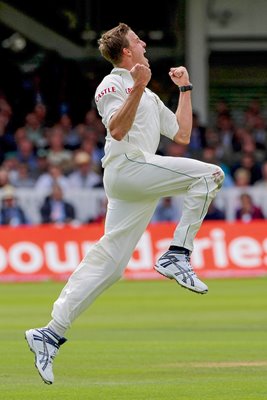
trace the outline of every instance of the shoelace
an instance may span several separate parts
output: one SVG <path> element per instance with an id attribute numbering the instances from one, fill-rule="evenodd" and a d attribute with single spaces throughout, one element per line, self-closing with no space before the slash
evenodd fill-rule
<path id="1" fill-rule="evenodd" d="M 52 366 L 54 359 L 55 358 L 57 354 L 57 350 L 56 350 L 53 352 L 54 353 L 49 355 L 48 364 Z"/>
<path id="2" fill-rule="evenodd" d="M 195 275 L 195 273 L 192 268 L 190 261 L 190 256 L 186 254 L 171 254 L 173 255 L 168 255 L 166 258 L 173 262 L 174 261 L 176 263 L 181 261 L 186 263 L 186 267 L 188 271 L 186 272 L 190 272 Z M 185 259 L 178 258 L 181 256 L 185 257 L 183 258 Z"/>
<path id="3" fill-rule="evenodd" d="M 190 257 L 189 255 L 185 255 L 185 259 L 187 264 L 188 270 L 189 273 L 190 271 L 191 276 L 196 276 L 196 275 L 193 269 L 192 268 L 190 261 Z"/>
<path id="4" fill-rule="evenodd" d="M 49 354 L 48 364 L 52 365 L 55 357 L 56 357 L 57 354 L 59 350 L 59 348 L 56 348 L 55 348 L 51 354 Z M 61 338 L 62 340 L 62 341 L 58 341 L 60 342 L 58 344 L 60 348 L 60 346 L 62 343 L 63 342 L 63 343 L 67 340 L 63 340 L 63 339 L 65 338 Z"/>

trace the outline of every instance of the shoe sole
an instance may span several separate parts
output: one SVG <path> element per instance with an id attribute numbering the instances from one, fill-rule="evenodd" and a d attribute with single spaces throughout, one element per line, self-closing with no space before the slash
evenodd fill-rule
<path id="1" fill-rule="evenodd" d="M 190 291 L 194 293 L 201 294 L 203 295 L 204 294 L 208 293 L 208 289 L 203 291 L 201 291 L 194 289 L 190 286 L 189 286 L 183 282 L 178 281 L 174 276 L 170 275 L 166 275 L 161 271 L 157 268 L 160 268 L 156 265 L 155 264 L 154 268 L 157 272 L 166 278 L 175 280 L 181 287 Z"/>
<path id="2" fill-rule="evenodd" d="M 41 378 L 45 384 L 51 385 L 53 382 L 47 380 L 43 377 L 38 368 L 37 364 L 37 360 L 36 351 L 34 349 L 34 345 L 30 337 L 28 337 L 29 333 L 28 332 L 30 331 L 26 331 L 25 334 L 25 339 L 27 342 L 29 348 L 31 352 L 33 352 L 35 356 L 35 366 Z"/>

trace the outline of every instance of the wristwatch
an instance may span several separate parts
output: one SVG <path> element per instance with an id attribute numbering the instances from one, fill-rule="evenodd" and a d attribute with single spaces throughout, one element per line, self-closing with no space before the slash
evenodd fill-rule
<path id="1" fill-rule="evenodd" d="M 182 92 L 191 91 L 193 90 L 193 86 L 191 83 L 190 85 L 184 86 L 179 86 L 179 91 Z"/>

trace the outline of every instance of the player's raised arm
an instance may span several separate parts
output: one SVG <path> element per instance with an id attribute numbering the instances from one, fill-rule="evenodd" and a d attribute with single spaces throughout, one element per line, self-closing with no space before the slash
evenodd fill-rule
<path id="1" fill-rule="evenodd" d="M 191 98 L 192 84 L 190 83 L 189 76 L 188 72 L 185 67 L 181 66 L 179 67 L 170 69 L 169 75 L 174 83 L 179 87 L 180 94 L 179 97 L 178 106 L 176 111 L 176 115 L 179 126 L 179 129 L 173 140 L 177 143 L 186 145 L 190 142 L 192 127 L 192 105 Z"/>

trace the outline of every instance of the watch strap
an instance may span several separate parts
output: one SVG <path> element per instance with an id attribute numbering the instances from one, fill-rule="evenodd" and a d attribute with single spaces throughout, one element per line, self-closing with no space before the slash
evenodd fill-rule
<path id="1" fill-rule="evenodd" d="M 179 91 L 181 92 L 192 91 L 193 87 L 193 86 L 191 83 L 190 85 L 184 86 L 179 86 Z"/>

